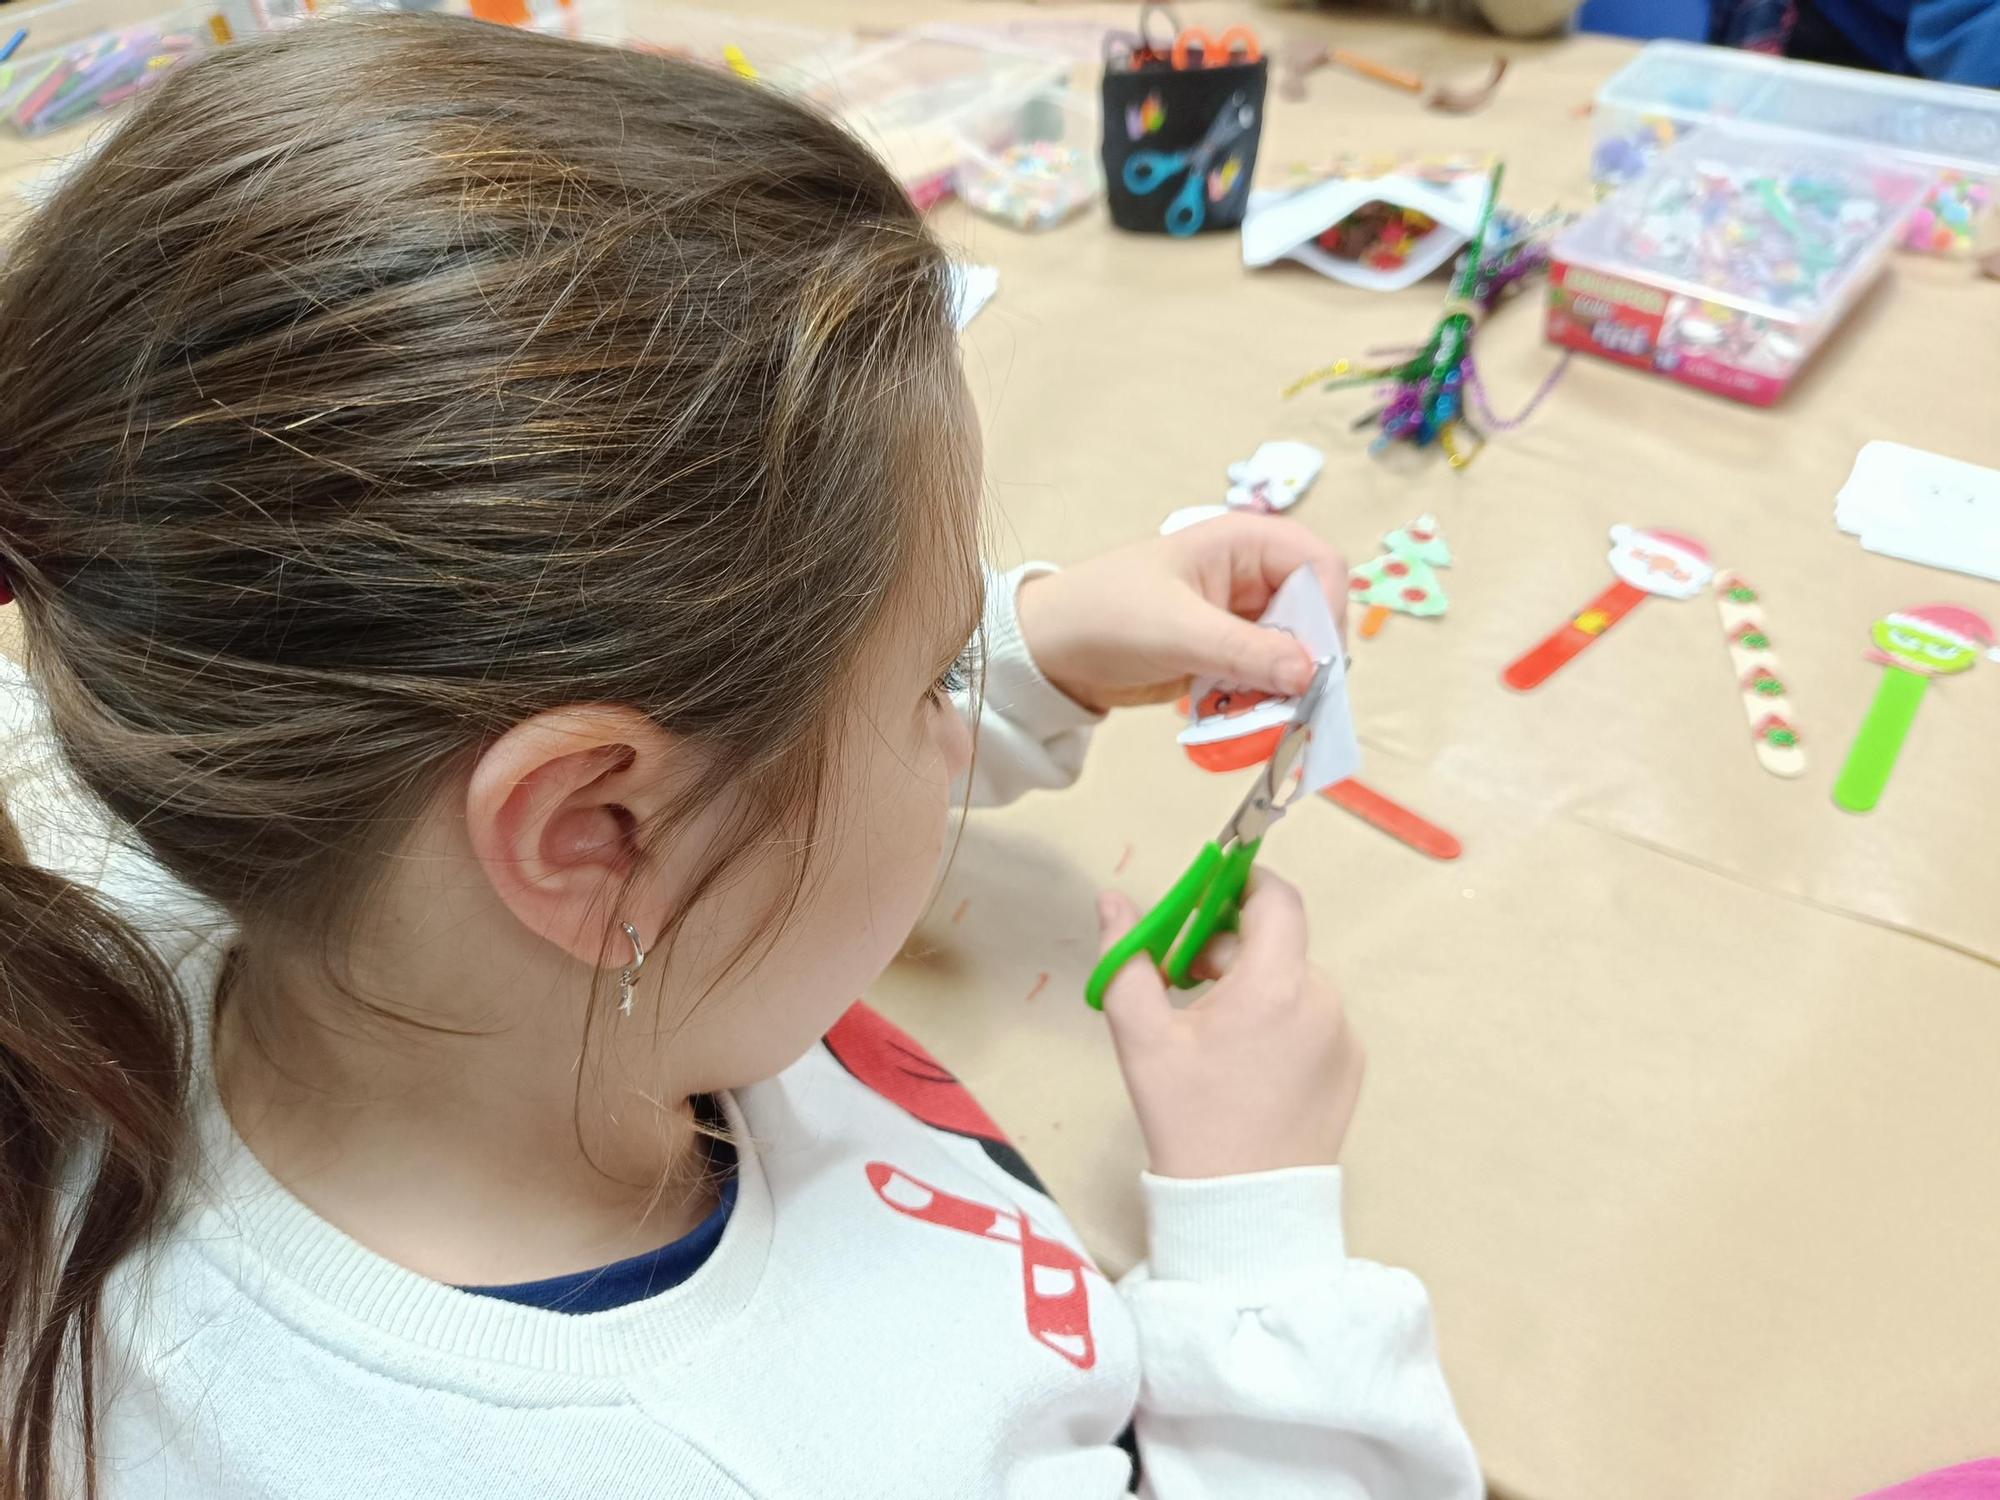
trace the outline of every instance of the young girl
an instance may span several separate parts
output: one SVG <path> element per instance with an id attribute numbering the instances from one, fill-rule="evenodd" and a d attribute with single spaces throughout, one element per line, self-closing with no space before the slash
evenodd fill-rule
<path id="1" fill-rule="evenodd" d="M 1222 521 L 1077 567 L 983 583 L 974 552 L 980 447 L 955 352 L 943 253 L 883 168 L 834 127 L 763 89 L 669 60 L 409 16 L 323 23 L 215 54 L 172 78 L 27 229 L 0 285 L 0 572 L 22 618 L 29 674 L 0 690 L 15 746 L 0 891 L 0 1341 L 6 1497 L 699 1496 L 1477 1496 L 1479 1475 L 1437 1366 L 1421 1287 L 1342 1252 L 1337 1161 L 1360 1070 L 1336 997 L 1309 969 L 1300 899 L 1276 880 L 1256 887 L 1205 998 L 1177 1012 L 1143 964 L 1127 966 L 1106 1010 L 1149 1149 L 1150 1265 L 1113 1291 L 997 1127 L 918 1047 L 852 1001 L 895 954 L 932 887 L 960 782 L 993 797 L 1070 779 L 1097 709 L 1175 691 L 1190 671 L 1225 669 L 1272 691 L 1303 685 L 1304 652 L 1244 621 L 1302 561 L 1339 583 L 1339 561 L 1290 524 Z M 981 623 L 987 720 L 976 767 L 957 660 Z M 1108 942 L 1135 914 L 1106 898 Z"/>

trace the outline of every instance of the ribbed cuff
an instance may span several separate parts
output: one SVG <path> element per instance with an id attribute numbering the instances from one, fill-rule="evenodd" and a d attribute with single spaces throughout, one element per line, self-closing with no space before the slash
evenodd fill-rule
<path id="1" fill-rule="evenodd" d="M 1341 1213 L 1341 1169 L 1323 1165 L 1206 1179 L 1171 1178 L 1141 1173 L 1148 1227 L 1150 1275 L 1156 1280 L 1179 1280 L 1250 1290 L 1305 1276 L 1325 1276 L 1346 1258 Z"/>
<path id="2" fill-rule="evenodd" d="M 1030 561 L 995 579 L 988 593 L 984 623 L 986 650 L 982 699 L 1035 738 L 1043 740 L 1100 723 L 1104 715 L 1083 707 L 1054 685 L 1041 672 L 1020 630 L 1015 598 L 1024 580 L 1058 571 L 1054 564 Z"/>

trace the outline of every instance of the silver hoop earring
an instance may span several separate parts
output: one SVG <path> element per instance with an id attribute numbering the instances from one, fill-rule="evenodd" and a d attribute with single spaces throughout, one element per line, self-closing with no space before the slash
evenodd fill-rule
<path id="1" fill-rule="evenodd" d="M 620 1003 L 619 1008 L 621 1015 L 630 1016 L 633 1008 L 635 979 L 643 967 L 647 955 L 634 925 L 623 921 L 620 925 L 632 946 L 634 958 L 631 963 L 620 971 L 619 978 Z"/>

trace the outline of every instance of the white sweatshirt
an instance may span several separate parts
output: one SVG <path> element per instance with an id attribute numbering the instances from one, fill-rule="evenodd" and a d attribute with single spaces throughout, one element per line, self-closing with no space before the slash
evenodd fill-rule
<path id="1" fill-rule="evenodd" d="M 1426 1295 L 1413 1276 L 1345 1255 L 1336 1167 L 1202 1181 L 1144 1178 L 1151 1261 L 1112 1288 L 991 1119 L 916 1044 L 861 1005 L 782 1075 L 722 1100 L 739 1145 L 738 1201 L 712 1257 L 686 1282 L 639 1302 L 583 1315 L 527 1307 L 432 1282 L 357 1245 L 273 1180 L 230 1128 L 202 1055 L 195 1080 L 202 1160 L 181 1211 L 151 1250 L 122 1269 L 108 1293 L 100 1487 L 107 1500 L 352 1500 L 357 1495 L 412 1500 L 681 1500 L 685 1497 L 867 1497 L 871 1500 L 1086 1500 L 1134 1493 L 1162 1500 L 1477 1500 L 1482 1482 L 1436 1360 Z M 0 774 L 34 857 L 93 880 L 152 934 L 203 1016 L 227 936 L 140 857 L 84 830 L 92 815 L 48 764 L 33 697 L 16 670 L 0 662 Z M 993 799 L 1074 777 L 1092 720 L 1041 678 L 1018 638 L 1011 579 L 994 581 L 978 790 Z M 1141 1477 L 1118 1442 L 1136 1427 Z"/>

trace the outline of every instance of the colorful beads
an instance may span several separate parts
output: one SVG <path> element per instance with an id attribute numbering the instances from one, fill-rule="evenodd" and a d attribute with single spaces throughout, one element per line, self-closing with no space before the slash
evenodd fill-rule
<path id="1" fill-rule="evenodd" d="M 1019 229 L 1042 229 L 1061 223 L 1097 196 L 1093 160 L 1084 150 L 1050 141 L 1030 141 L 1009 146 L 975 169 L 970 163 L 959 173 L 958 194 L 968 207 Z"/>

